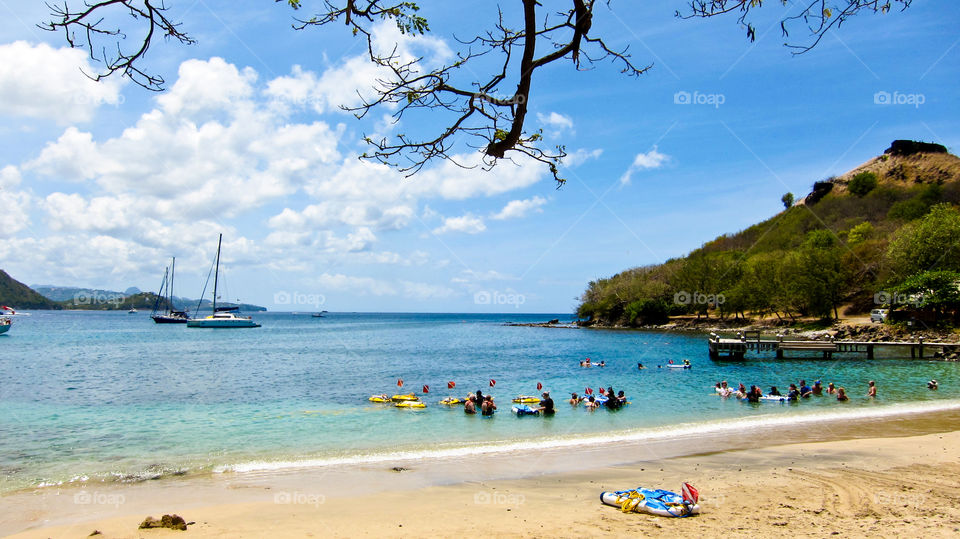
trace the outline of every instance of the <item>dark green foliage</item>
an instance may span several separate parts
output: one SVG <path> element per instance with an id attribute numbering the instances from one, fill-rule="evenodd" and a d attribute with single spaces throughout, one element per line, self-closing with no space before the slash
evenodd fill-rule
<path id="1" fill-rule="evenodd" d="M 61 309 L 62 307 L 56 303 L 48 299 L 31 289 L 26 285 L 17 281 L 11 277 L 4 271 L 0 269 L 0 305 L 6 305 L 15 309 Z"/>
<path id="2" fill-rule="evenodd" d="M 794 193 L 788 192 L 782 196 L 781 201 L 786 209 L 789 209 L 793 204 L 795 200 Z"/>
<path id="3" fill-rule="evenodd" d="M 727 318 L 751 315 L 794 321 L 800 316 L 833 319 L 843 305 L 851 304 L 855 313 L 872 307 L 875 292 L 898 290 L 917 296 L 923 287 L 929 290 L 923 308 L 960 321 L 954 309 L 946 272 L 960 272 L 960 212 L 955 208 L 960 198 L 960 177 L 952 171 L 949 180 L 939 183 L 891 180 L 888 176 L 876 185 L 867 177 L 865 188 L 833 193 L 832 183 L 818 182 L 806 200 L 738 233 L 719 236 L 683 258 L 670 260 L 661 265 L 637 268 L 591 283 L 582 298 L 579 314 L 606 324 L 638 325 L 662 323 L 664 314 Z M 916 171 L 949 170 L 940 160 L 934 166 L 911 160 Z"/>
<path id="4" fill-rule="evenodd" d="M 876 173 L 866 171 L 856 174 L 850 181 L 848 185 L 848 190 L 853 194 L 861 198 L 878 186 L 878 178 Z"/>
<path id="5" fill-rule="evenodd" d="M 927 214 L 927 213 L 933 205 L 943 200 L 944 196 L 944 190 L 939 184 L 930 184 L 912 198 L 900 201 L 892 205 L 888 214 L 888 218 L 906 221 L 917 219 Z"/>
<path id="6" fill-rule="evenodd" d="M 826 180 L 814 183 L 812 192 L 806 197 L 806 203 L 811 206 L 815 205 L 824 197 L 831 192 L 834 186 L 833 182 L 834 178 L 830 178 Z"/>
<path id="7" fill-rule="evenodd" d="M 926 271 L 913 276 L 905 280 L 896 290 L 898 297 L 902 297 L 906 301 L 921 309 L 929 309 L 939 313 L 950 312 L 954 313 L 960 309 L 960 273 L 953 271 Z"/>
<path id="8" fill-rule="evenodd" d="M 890 243 L 887 253 L 887 260 L 896 278 L 901 281 L 920 272 L 939 270 L 960 271 L 960 213 L 948 204 L 940 204 L 933 207 L 927 215 L 917 221 L 908 223 L 899 229 Z"/>

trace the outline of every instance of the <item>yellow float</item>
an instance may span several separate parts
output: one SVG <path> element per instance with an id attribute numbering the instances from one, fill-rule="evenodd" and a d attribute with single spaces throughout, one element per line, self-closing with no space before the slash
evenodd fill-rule
<path id="1" fill-rule="evenodd" d="M 396 402 L 393 406 L 400 408 L 425 408 L 426 404 L 420 401 L 406 400 L 404 401 Z"/>
<path id="2" fill-rule="evenodd" d="M 392 402 L 390 397 L 384 394 L 380 395 L 375 395 L 371 396 L 368 400 L 375 403 L 387 403 Z"/>
<path id="3" fill-rule="evenodd" d="M 411 393 L 412 394 L 393 395 L 391 398 L 393 402 L 413 401 L 420 400 L 415 394 Z"/>
<path id="4" fill-rule="evenodd" d="M 533 396 L 525 396 L 521 395 L 511 400 L 514 403 L 539 403 L 541 398 Z"/>

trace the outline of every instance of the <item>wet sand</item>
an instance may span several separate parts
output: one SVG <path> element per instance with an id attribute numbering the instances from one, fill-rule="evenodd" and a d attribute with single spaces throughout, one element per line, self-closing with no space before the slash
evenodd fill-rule
<path id="1" fill-rule="evenodd" d="M 145 516 L 176 513 L 193 522 L 186 535 L 204 537 L 347 537 L 395 534 L 430 536 L 461 535 L 571 537 L 630 534 L 676 536 L 683 534 L 742 537 L 769 534 L 800 536 L 898 536 L 953 537 L 960 533 L 960 431 L 960 411 L 950 411 L 869 420 L 759 429 L 703 437 L 694 435 L 653 442 L 497 454 L 370 465 L 215 474 L 135 484 L 40 489 L 0 497 L 0 533 L 24 532 L 16 537 L 85 537 L 97 529 L 106 537 L 167 537 L 185 532 L 136 529 Z M 692 518 L 673 519 L 625 513 L 599 503 L 599 492 L 644 486 L 678 491 L 685 480 L 700 489 L 702 514 Z"/>

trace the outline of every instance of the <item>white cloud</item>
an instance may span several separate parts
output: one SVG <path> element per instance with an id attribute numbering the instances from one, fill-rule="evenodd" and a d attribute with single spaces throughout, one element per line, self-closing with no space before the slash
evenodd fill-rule
<path id="1" fill-rule="evenodd" d="M 276 78 L 268 83 L 264 94 L 270 98 L 272 109 L 285 114 L 297 110 L 308 108 L 317 113 L 322 113 L 341 110 L 341 106 L 358 107 L 365 101 L 372 101 L 376 96 L 375 89 L 382 87 L 381 81 L 393 80 L 392 72 L 369 61 L 368 55 L 364 54 L 347 58 L 342 63 L 328 67 L 320 76 L 297 65 L 293 66 L 290 75 Z M 401 63 L 416 62 L 413 71 L 439 64 L 452 56 L 452 52 L 445 42 L 431 36 L 422 36 L 401 33 L 395 24 L 382 23 L 375 26 L 372 32 L 372 42 L 375 53 L 383 56 L 396 55 L 396 60 Z"/>
<path id="2" fill-rule="evenodd" d="M 122 77 L 111 77 L 99 82 L 92 81 L 83 73 L 94 74 L 97 70 L 90 66 L 82 49 L 61 48 L 55 49 L 45 44 L 33 45 L 23 41 L 0 45 L 0 115 L 21 116 L 53 120 L 65 124 L 90 121 L 97 108 L 104 104 L 119 105 L 123 100 L 120 90 L 125 83 Z"/>
<path id="3" fill-rule="evenodd" d="M 256 73 L 250 66 L 241 70 L 217 56 L 206 61 L 194 59 L 183 62 L 179 68 L 177 81 L 171 89 L 158 97 L 157 102 L 166 114 L 175 115 L 231 109 L 249 98 L 254 91 L 253 84 L 257 79 Z"/>
<path id="4" fill-rule="evenodd" d="M 572 119 L 568 116 L 556 112 L 552 112 L 547 115 L 541 113 L 537 113 L 537 121 L 546 126 L 552 128 L 555 133 L 559 133 L 565 130 L 573 130 L 574 125 Z"/>
<path id="5" fill-rule="evenodd" d="M 31 206 L 31 196 L 27 193 L 12 190 L 21 183 L 21 177 L 18 168 L 11 166 L 0 169 L 0 224 L 0 237 L 11 238 L 30 224 L 30 220 L 28 212 Z"/>
<path id="6" fill-rule="evenodd" d="M 337 145 L 342 133 L 321 122 L 306 124 L 285 124 L 262 103 L 254 100 L 256 75 L 248 68 L 240 71 L 217 57 L 206 62 L 194 60 L 186 62 L 170 92 L 158 98 L 160 107 L 142 115 L 137 123 L 113 138 L 98 143 L 91 135 L 71 127 L 55 142 L 48 145 L 26 168 L 56 180 L 93 180 L 106 193 L 131 196 L 141 215 L 162 219 L 185 220 L 231 217 L 267 202 L 293 193 L 314 177 L 333 170 L 340 159 Z"/>
<path id="7" fill-rule="evenodd" d="M 440 285 L 434 285 L 425 283 L 406 281 L 399 282 L 403 288 L 403 296 L 418 300 L 445 299 L 454 295 L 455 291 L 451 288 Z"/>
<path id="8" fill-rule="evenodd" d="M 662 167 L 669 157 L 657 150 L 657 146 L 654 146 L 651 150 L 646 153 L 640 153 L 636 155 L 632 164 L 624 173 L 620 179 L 621 184 L 626 185 L 630 183 L 632 175 L 636 172 L 643 170 L 656 169 Z"/>
<path id="9" fill-rule="evenodd" d="M 542 212 L 541 206 L 545 205 L 547 200 L 537 195 L 532 198 L 523 200 L 515 200 L 511 201 L 499 212 L 491 216 L 491 219 L 498 220 L 502 220 L 520 218 L 527 216 L 531 212 Z"/>
<path id="10" fill-rule="evenodd" d="M 442 234 L 450 232 L 461 232 L 469 234 L 477 234 L 487 229 L 482 219 L 468 213 L 462 216 L 445 218 L 441 226 L 433 230 L 433 234 Z"/>
<path id="11" fill-rule="evenodd" d="M 10 165 L 0 169 L 0 190 L 7 189 L 18 186 L 22 180 L 20 172 L 17 167 Z"/>
<path id="12" fill-rule="evenodd" d="M 397 294 L 397 289 L 389 283 L 368 277 L 362 277 L 350 276 L 343 274 L 335 274 L 323 273 L 313 279 L 319 289 L 323 290 L 342 291 L 346 291 L 363 295 L 372 295 L 376 296 L 393 295 Z"/>
<path id="13" fill-rule="evenodd" d="M 585 149 L 579 149 L 568 154 L 563 163 L 569 167 L 575 167 L 591 159 L 597 159 L 602 155 L 603 151 L 602 149 L 587 150 Z"/>

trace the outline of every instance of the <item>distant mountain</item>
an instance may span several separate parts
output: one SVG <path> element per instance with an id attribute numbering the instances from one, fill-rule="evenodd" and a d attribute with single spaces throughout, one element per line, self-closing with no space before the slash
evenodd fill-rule
<path id="1" fill-rule="evenodd" d="M 15 309 L 61 309 L 61 306 L 31 289 L 31 288 L 9 276 L 5 271 L 0 270 L 0 304 L 8 306 Z"/>
<path id="2" fill-rule="evenodd" d="M 115 303 L 128 295 L 122 292 L 108 290 L 77 287 L 67 287 L 48 285 L 33 285 L 31 288 L 38 293 L 53 301 L 60 302 L 68 302 L 72 304 L 82 304 Z"/>
<path id="3" fill-rule="evenodd" d="M 61 305 L 54 308 L 64 308 L 82 310 L 128 310 L 132 308 L 152 310 L 157 298 L 155 293 L 147 292 L 141 292 L 137 287 L 131 287 L 122 292 L 109 290 L 47 285 L 33 285 L 32 290 L 48 299 Z M 173 297 L 173 303 L 175 308 L 193 312 L 197 307 L 198 300 L 180 297 Z M 266 311 L 265 307 L 249 304 L 240 304 L 240 310 L 249 312 Z M 201 302 L 200 311 L 209 311 L 212 303 L 206 299 Z M 160 309 L 165 309 L 168 303 L 166 298 L 161 298 L 159 305 Z M 222 303 L 221 306 L 233 306 L 233 303 Z"/>

